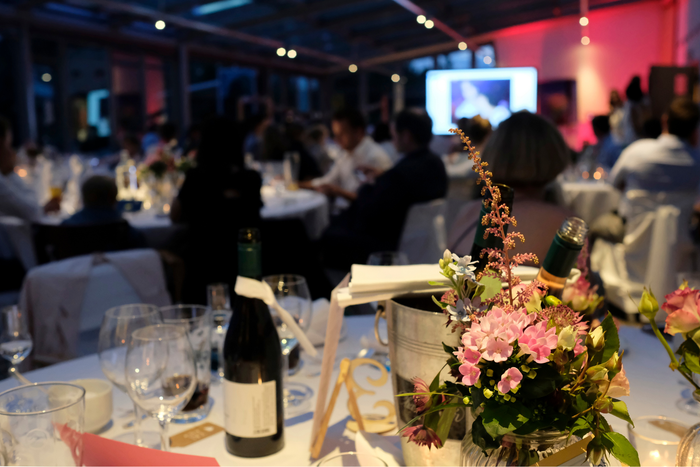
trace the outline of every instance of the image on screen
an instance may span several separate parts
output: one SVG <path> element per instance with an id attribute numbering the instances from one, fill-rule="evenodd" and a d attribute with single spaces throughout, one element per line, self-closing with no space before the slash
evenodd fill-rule
<path id="1" fill-rule="evenodd" d="M 485 119 L 489 120 L 492 126 L 496 127 L 511 115 L 510 106 L 510 79 L 498 79 L 496 80 L 457 80 L 451 82 L 451 98 L 452 122 L 456 124 L 460 118 L 472 118 L 478 115 Z"/>

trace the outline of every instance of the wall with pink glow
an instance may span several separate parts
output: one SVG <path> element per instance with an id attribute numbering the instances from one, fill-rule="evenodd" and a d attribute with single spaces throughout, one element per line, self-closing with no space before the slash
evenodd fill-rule
<path id="1" fill-rule="evenodd" d="M 577 104 L 578 118 L 581 130 L 585 131 L 592 116 L 607 113 L 610 89 L 618 89 L 624 96 L 624 90 L 631 77 L 636 74 L 640 75 L 645 89 L 651 65 L 670 64 L 673 60 L 673 30 L 669 30 L 668 7 L 663 6 L 661 1 L 654 0 L 591 11 L 588 16 L 590 21 L 588 31 L 591 41 L 587 47 L 581 44 L 582 29 L 577 15 L 528 24 L 499 31 L 494 36 L 498 65 L 503 67 L 522 66 L 533 66 L 538 69 L 540 82 L 552 80 L 575 79 L 577 83 Z"/>

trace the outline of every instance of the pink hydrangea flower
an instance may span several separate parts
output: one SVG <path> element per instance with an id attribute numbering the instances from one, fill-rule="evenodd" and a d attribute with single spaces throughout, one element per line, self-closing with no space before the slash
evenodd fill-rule
<path id="1" fill-rule="evenodd" d="M 413 442 L 420 446 L 426 446 L 430 448 L 434 446 L 438 448 L 442 447 L 442 442 L 435 431 L 425 426 L 414 426 L 406 428 L 402 431 L 401 436 L 409 438 L 409 442 Z"/>
<path id="2" fill-rule="evenodd" d="M 474 385 L 478 379 L 481 373 L 480 369 L 476 366 L 467 362 L 459 366 L 459 372 L 463 375 L 462 379 L 462 383 L 468 386 Z"/>
<path id="3" fill-rule="evenodd" d="M 498 339 L 500 338 L 489 337 L 486 341 L 485 350 L 481 357 L 485 360 L 496 362 L 502 362 L 507 360 L 512 355 L 513 347 L 506 340 Z"/>
<path id="4" fill-rule="evenodd" d="M 665 296 L 666 302 L 661 307 L 667 314 L 665 332 L 674 335 L 679 332 L 684 333 L 700 327 L 700 314 L 698 305 L 700 302 L 700 291 L 689 288 L 679 289 L 670 294 Z"/>
<path id="5" fill-rule="evenodd" d="M 469 348 L 459 347 L 454 353 L 454 354 L 458 360 L 463 363 L 466 362 L 476 365 L 478 363 L 482 356 L 480 353 Z"/>
<path id="6" fill-rule="evenodd" d="M 522 373 L 515 367 L 512 367 L 507 370 L 503 374 L 500 381 L 497 386 L 499 391 L 503 394 L 507 393 L 517 386 L 522 381 L 523 377 Z"/>
<path id="7" fill-rule="evenodd" d="M 535 325 L 528 327 L 518 341 L 521 348 L 522 353 L 531 355 L 536 363 L 546 363 L 552 350 L 556 349 L 558 341 L 555 326 L 547 331 L 547 322 L 541 321 Z"/>

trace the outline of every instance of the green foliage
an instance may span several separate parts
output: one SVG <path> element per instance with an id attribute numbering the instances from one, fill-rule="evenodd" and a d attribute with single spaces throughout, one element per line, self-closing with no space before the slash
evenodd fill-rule
<path id="1" fill-rule="evenodd" d="M 490 276 L 485 275 L 479 280 L 484 288 L 483 292 L 480 296 L 482 301 L 490 299 L 496 296 L 501 290 L 502 285 L 500 279 Z"/>
<path id="2" fill-rule="evenodd" d="M 635 449 L 625 436 L 619 433 L 613 432 L 606 432 L 602 434 L 602 445 L 608 450 L 619 460 L 623 463 L 629 466 L 640 466 L 640 463 L 637 451 Z"/>
<path id="3" fill-rule="evenodd" d="M 634 424 L 630 416 L 625 402 L 613 398 L 613 408 L 611 414 L 627 422 L 634 427 Z"/>
<path id="4" fill-rule="evenodd" d="M 494 438 L 507 434 L 521 427 L 530 419 L 531 415 L 530 409 L 520 402 L 510 404 L 487 404 L 481 416 L 483 420 L 483 424 L 487 432 Z"/>
<path id="5" fill-rule="evenodd" d="M 451 407 L 444 410 L 441 415 L 439 422 L 437 423 L 437 427 L 436 432 L 444 444 L 446 441 L 453 421 L 456 414 L 457 407 Z M 459 398 L 456 397 L 451 399 L 450 403 L 457 405 Z"/>

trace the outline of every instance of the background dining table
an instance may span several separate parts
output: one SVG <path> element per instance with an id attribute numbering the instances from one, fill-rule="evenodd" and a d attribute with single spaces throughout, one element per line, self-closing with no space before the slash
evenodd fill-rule
<path id="1" fill-rule="evenodd" d="M 654 336 L 632 326 L 620 326 L 620 336 L 625 351 L 623 362 L 631 388 L 631 395 L 624 398 L 632 418 L 650 415 L 662 415 L 678 420 L 688 426 L 700 422 L 700 417 L 681 410 L 676 405 L 681 398 L 681 392 L 689 393 L 679 374 L 671 371 L 668 366 L 668 356 Z M 268 457 L 253 459 L 236 457 L 227 453 L 224 444 L 224 432 L 219 433 L 185 447 L 171 449 L 175 452 L 213 457 L 222 465 L 310 465 L 316 461 L 310 458 L 309 451 L 313 412 L 318 389 L 320 366 L 307 360 L 298 373 L 290 378 L 291 383 L 307 385 L 315 394 L 294 417 L 285 419 L 285 448 L 278 453 Z M 54 381 L 66 381 L 82 378 L 104 378 L 96 354 L 26 373 L 26 377 L 35 382 Z M 355 451 L 355 434 L 344 428 L 349 416 L 346 391 L 342 390 L 333 412 L 327 437 L 320 457 L 333 453 Z M 336 362 L 345 357 L 355 357 L 373 338 L 373 316 L 353 316 L 346 318 L 347 336 L 339 345 Z M 114 389 L 114 409 L 112 421 L 99 435 L 112 438 L 127 431 L 124 426 L 133 416 L 131 412 L 132 405 L 127 395 Z M 376 395 L 359 397 L 358 402 L 364 414 L 378 412 L 371 407 L 379 400 L 392 400 L 392 388 L 390 382 L 379 388 L 370 387 L 361 375 L 377 378 L 379 370 L 367 366 L 359 368 L 356 381 L 365 388 L 376 390 Z M 210 395 L 215 401 L 209 417 L 198 424 L 207 422 L 223 426 L 222 385 L 217 382 L 212 385 Z M 615 430 L 627 435 L 627 423 L 612 416 L 606 416 Z M 196 426 L 172 424 L 170 428 L 171 436 Z M 0 382 L 0 390 L 6 390 L 18 385 L 12 378 Z M 399 442 L 395 432 L 390 432 L 386 440 L 396 446 Z M 147 430 L 156 431 L 157 424 L 151 420 L 144 424 Z M 337 364 L 331 381 L 337 377 Z M 399 464 L 403 459 L 395 459 Z"/>

